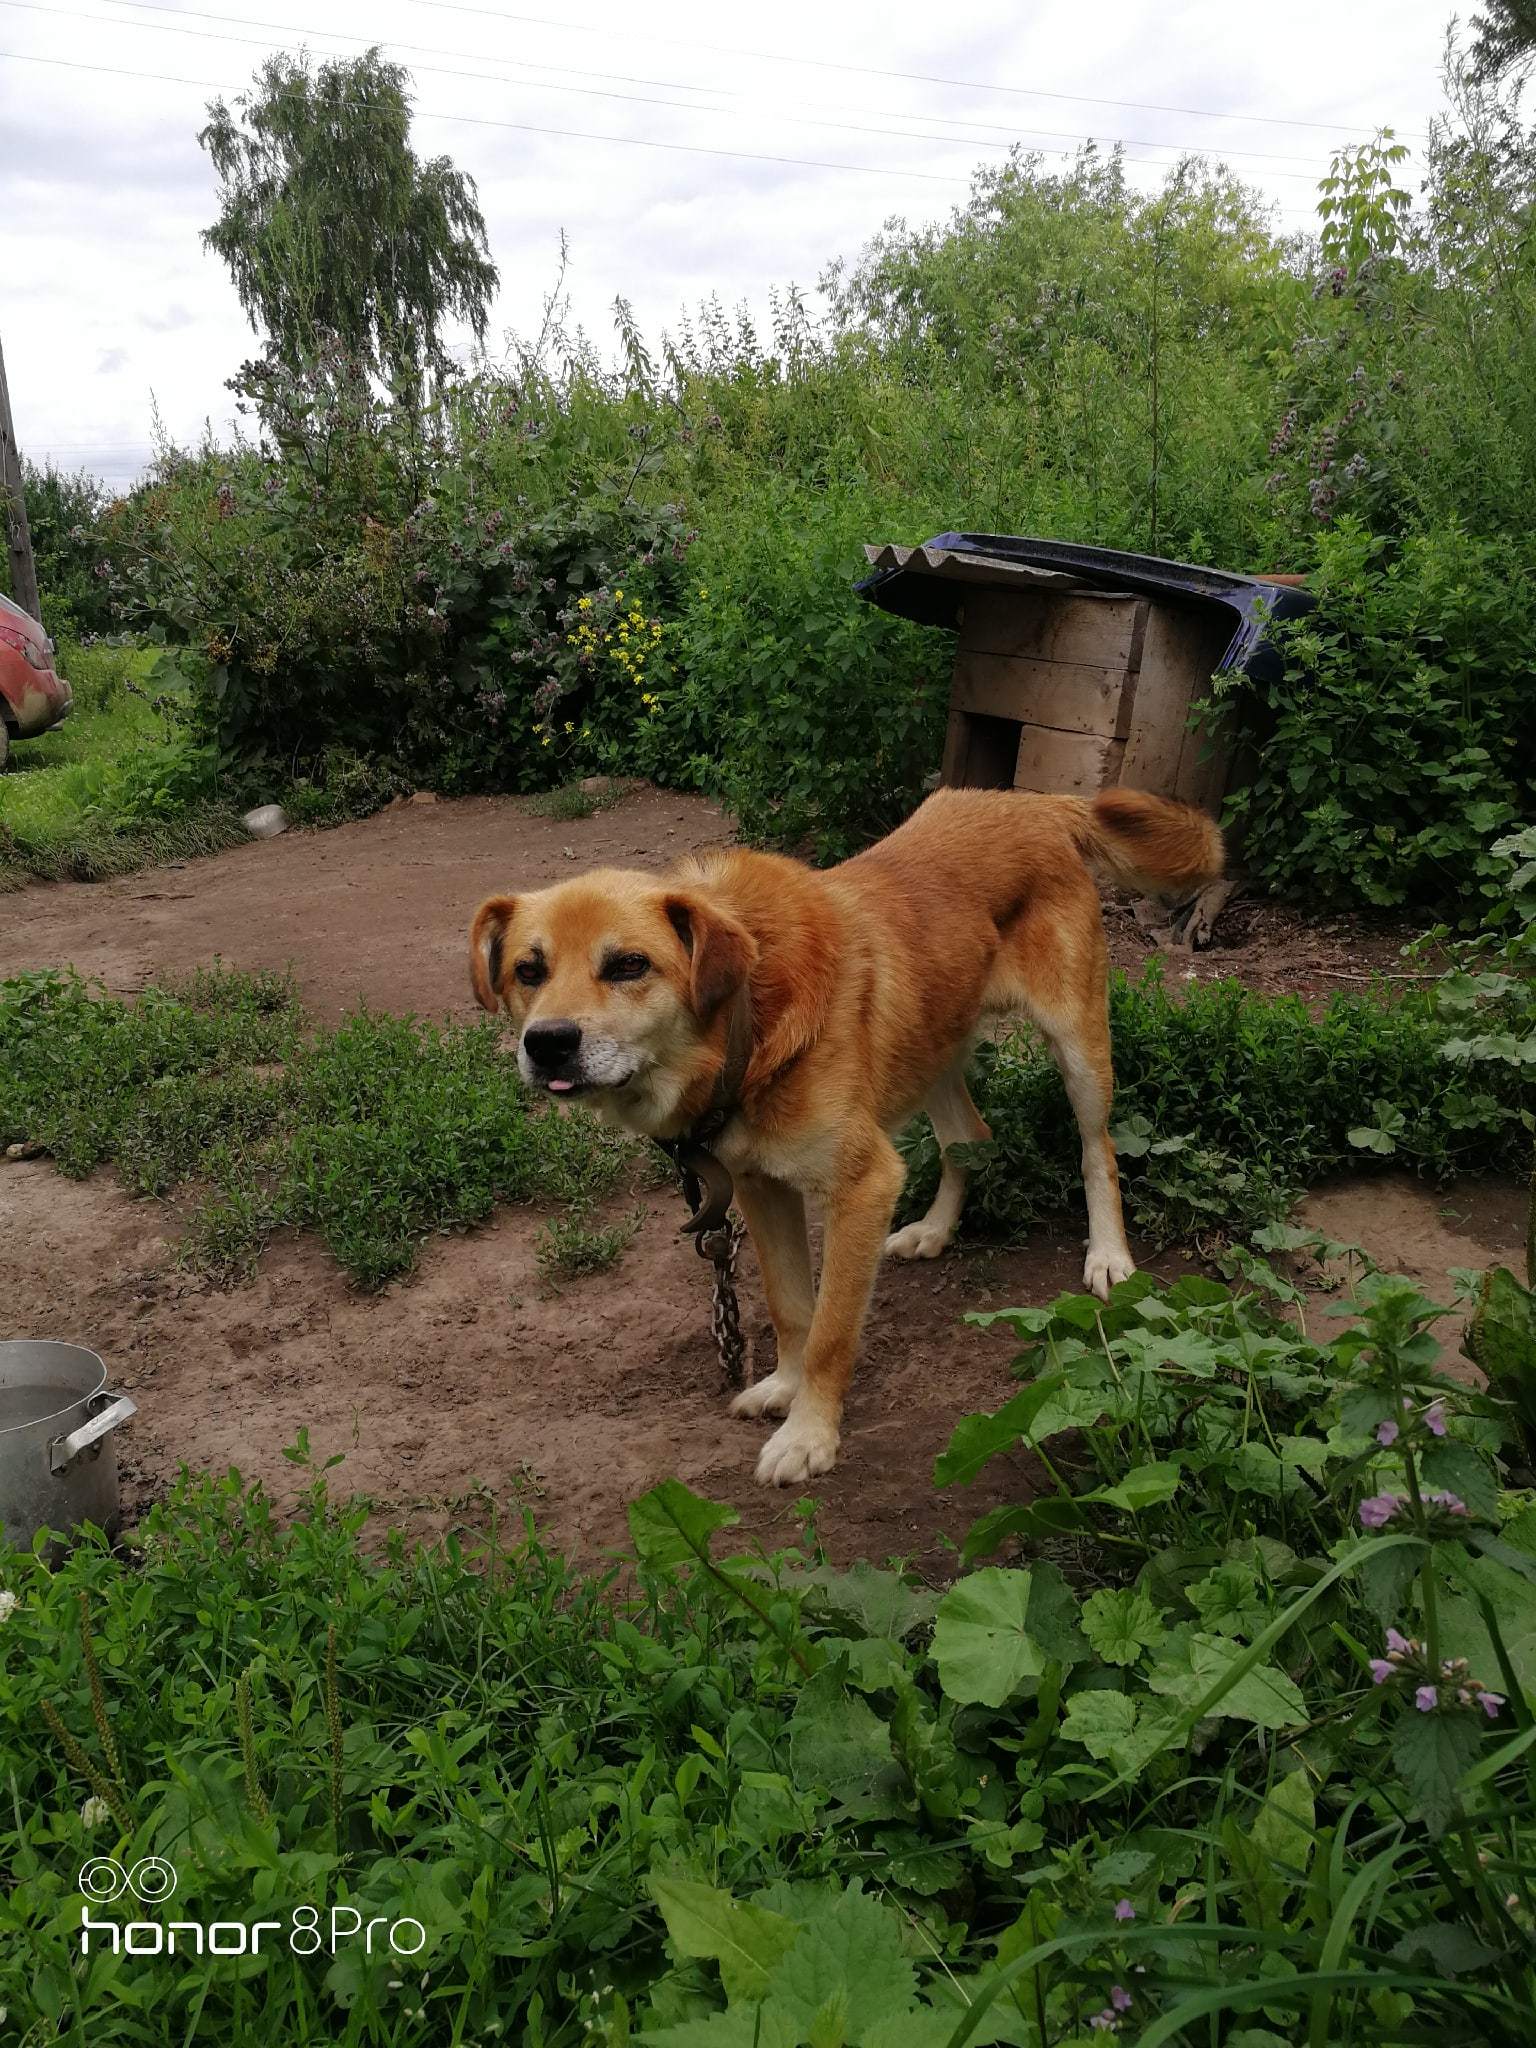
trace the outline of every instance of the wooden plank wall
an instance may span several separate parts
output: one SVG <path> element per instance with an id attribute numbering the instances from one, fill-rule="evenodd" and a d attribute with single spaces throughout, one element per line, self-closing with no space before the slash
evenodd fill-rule
<path id="1" fill-rule="evenodd" d="M 1090 794 L 1117 781 L 1132 716 L 1149 605 L 1129 595 L 1080 594 L 1063 597 L 988 588 L 967 595 L 952 683 L 950 730 L 943 771 L 944 781 L 977 782 L 999 783 L 998 734 L 1015 732 L 1018 744 L 1008 780 L 1016 787 Z"/>
<path id="2" fill-rule="evenodd" d="M 1191 698 L 1202 695 L 1230 634 L 1224 621 L 1196 608 L 1167 605 L 1127 595 L 1016 593 L 1004 588 L 980 588 L 968 594 L 961 615 L 942 779 L 952 786 L 1007 786 L 1089 795 L 1116 784 L 1154 790 L 1215 810 L 1225 790 L 1229 762 L 1187 725 Z M 1011 777 L 1007 759 L 1018 735 Z"/>
<path id="3" fill-rule="evenodd" d="M 1121 781 L 1128 787 L 1153 790 L 1215 811 L 1225 792 L 1229 762 L 1225 750 L 1212 750 L 1206 734 L 1189 729 L 1190 704 L 1206 694 L 1209 680 L 1231 636 L 1227 622 L 1196 609 L 1159 604 L 1152 607 L 1143 646 L 1135 714 L 1121 771 Z"/>

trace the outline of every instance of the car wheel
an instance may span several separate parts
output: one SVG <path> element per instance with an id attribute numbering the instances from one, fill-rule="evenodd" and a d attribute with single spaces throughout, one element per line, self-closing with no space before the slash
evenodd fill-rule
<path id="1" fill-rule="evenodd" d="M 0 773 L 5 770 L 8 758 L 10 743 L 9 729 L 4 720 L 0 718 Z"/>

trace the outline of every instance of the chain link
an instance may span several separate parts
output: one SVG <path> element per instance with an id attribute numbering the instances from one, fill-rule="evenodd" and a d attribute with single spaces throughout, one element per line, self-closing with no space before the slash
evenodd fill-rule
<path id="1" fill-rule="evenodd" d="M 735 1284 L 735 1264 L 745 1227 L 733 1211 L 722 1228 L 705 1234 L 697 1240 L 699 1252 L 713 1262 L 712 1332 L 728 1387 L 739 1391 L 746 1383 L 746 1346 L 741 1327 L 739 1305 Z"/>

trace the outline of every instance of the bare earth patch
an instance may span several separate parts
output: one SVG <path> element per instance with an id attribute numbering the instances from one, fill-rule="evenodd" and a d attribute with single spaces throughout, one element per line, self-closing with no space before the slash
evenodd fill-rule
<path id="1" fill-rule="evenodd" d="M 557 1542 L 588 1557 L 623 1543 L 625 1504 L 666 1475 L 739 1507 L 745 1533 L 772 1545 L 796 1529 L 795 1500 L 755 1488 L 750 1473 L 766 1426 L 730 1421 L 708 1326 L 708 1268 L 675 1233 L 681 1206 L 667 1193 L 648 1197 L 646 1223 L 615 1269 L 551 1290 L 535 1265 L 536 1216 L 502 1210 L 486 1228 L 430 1245 L 414 1277 L 376 1297 L 358 1294 L 314 1240 L 280 1242 L 248 1285 L 221 1292 L 179 1267 L 175 1207 L 129 1197 L 108 1173 L 74 1184 L 43 1161 L 0 1165 L 0 1242 L 25 1249 L 5 1274 L 6 1333 L 63 1338 L 96 1348 L 141 1407 L 121 1442 L 130 1510 L 163 1492 L 180 1462 L 260 1476 L 286 1502 L 305 1480 L 280 1454 L 306 1424 L 316 1458 L 341 1450 L 340 1486 L 372 1495 L 382 1516 L 423 1535 L 532 1514 Z M 660 867 L 687 850 L 729 838 L 728 820 L 706 803 L 645 790 L 585 820 L 542 819 L 514 800 L 483 798 L 402 807 L 325 834 L 293 834 L 188 865 L 95 885 L 39 885 L 7 898 L 0 914 L 0 975 L 69 963 L 120 991 L 221 958 L 243 969 L 292 965 L 308 1007 L 329 1022 L 354 1005 L 469 1016 L 465 928 L 481 896 L 602 863 Z M 1027 1465 L 991 1466 L 973 1490 L 934 1494 L 930 1469 L 959 1415 L 1007 1399 L 1012 1339 L 963 1325 L 964 1310 L 1044 1301 L 1081 1283 L 1082 1233 L 1075 1219 L 1019 1250 L 883 1268 L 836 1471 L 818 1485 L 820 1532 L 836 1558 L 903 1556 L 941 1577 L 966 1526 L 990 1505 L 1027 1496 L 1040 1479 Z M 1523 1235 L 1524 1190 L 1486 1185 L 1446 1197 L 1399 1176 L 1340 1184 L 1308 1205 L 1317 1224 L 1440 1287 L 1450 1266 L 1514 1260 Z M 1227 944 L 1197 958 L 1193 971 L 1321 996 L 1378 966 L 1394 971 L 1406 931 L 1343 918 L 1311 923 L 1268 905 L 1234 908 Z M 750 1253 L 743 1257 L 743 1313 L 763 1372 L 772 1365 L 771 1337 Z M 1114 959 L 1132 968 L 1154 949 L 1119 908 L 1109 921 Z M 1185 1265 L 1172 1255 L 1152 1263 L 1170 1277 Z M 1174 955 L 1170 979 L 1192 967 Z"/>
<path id="2" fill-rule="evenodd" d="M 660 1194 L 618 1269 L 551 1290 L 534 1263 L 535 1219 L 504 1209 L 484 1228 L 431 1245 L 412 1279 L 375 1297 L 358 1294 L 315 1240 L 280 1242 L 248 1285 L 221 1292 L 176 1265 L 174 1215 L 162 1204 L 131 1199 L 107 1173 L 70 1183 L 40 1160 L 0 1170 L 0 1231 L 13 1243 L 27 1222 L 27 1266 L 6 1281 L 12 1329 L 91 1344 L 140 1403 L 139 1417 L 121 1439 L 129 1502 L 140 1507 L 164 1488 L 182 1461 L 220 1471 L 232 1463 L 290 1500 L 307 1480 L 280 1453 L 307 1424 L 314 1457 L 344 1452 L 338 1483 L 373 1496 L 382 1515 L 421 1534 L 488 1523 L 491 1495 L 504 1525 L 527 1507 L 561 1544 L 589 1556 L 624 1541 L 626 1503 L 667 1475 L 741 1508 L 746 1532 L 772 1544 L 796 1528 L 794 1495 L 759 1490 L 750 1475 L 768 1425 L 731 1421 L 709 1328 L 709 1268 L 676 1233 L 681 1204 Z M 1048 1299 L 1080 1279 L 1082 1245 L 1045 1239 L 1025 1252 L 886 1268 L 853 1393 L 840 1465 L 819 1487 L 822 1534 L 838 1557 L 907 1555 L 937 1574 L 975 1514 L 1033 1489 L 1027 1469 L 996 1469 L 972 1491 L 934 1496 L 931 1465 L 960 1415 L 1008 1398 L 1011 1340 L 962 1325 L 965 1309 Z M 772 1365 L 772 1340 L 751 1255 L 743 1256 L 742 1311 L 763 1371 Z"/>
<path id="3" fill-rule="evenodd" d="M 119 993 L 135 991 L 151 978 L 187 972 L 218 957 L 243 970 L 293 968 L 310 1014 L 329 1024 L 358 1004 L 430 1017 L 475 1014 L 468 981 L 467 932 L 474 909 L 488 893 L 553 882 L 583 868 L 604 864 L 661 868 L 688 851 L 729 840 L 729 821 L 705 801 L 641 788 L 617 806 L 574 821 L 539 817 L 523 801 L 491 797 L 404 804 L 327 832 L 294 832 L 210 858 L 92 885 L 39 884 L 8 896 L 0 910 L 0 977 L 67 963 Z"/>

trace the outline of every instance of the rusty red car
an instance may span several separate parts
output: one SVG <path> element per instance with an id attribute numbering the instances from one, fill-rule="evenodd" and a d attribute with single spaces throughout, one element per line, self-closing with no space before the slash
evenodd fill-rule
<path id="1" fill-rule="evenodd" d="M 65 718 L 72 707 L 71 685 L 54 669 L 54 645 L 40 623 L 0 593 L 0 769 L 4 769 L 12 741 L 44 732 Z"/>

